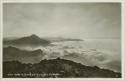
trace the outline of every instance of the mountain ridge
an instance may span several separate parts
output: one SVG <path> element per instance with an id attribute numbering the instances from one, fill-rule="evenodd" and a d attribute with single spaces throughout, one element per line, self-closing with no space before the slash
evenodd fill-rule
<path id="1" fill-rule="evenodd" d="M 7 61 L 3 63 L 3 68 L 4 66 L 3 70 L 4 74 L 3 72 L 3 77 L 9 78 L 13 77 L 18 78 L 29 78 L 27 77 L 32 78 L 121 78 L 121 73 L 116 72 L 106 69 L 100 69 L 100 68 L 96 66 L 90 67 L 92 66 L 86 66 L 79 63 L 76 63 L 72 61 L 58 58 L 55 59 L 47 60 L 46 59 L 42 60 L 38 63 L 32 64 L 24 64 L 18 61 Z M 6 75 L 10 73 L 11 75 L 11 73 L 14 74 L 14 73 L 21 74 L 27 74 L 27 75 L 23 76 L 25 75 L 16 76 L 14 75 L 10 76 Z M 32 76 L 28 75 L 28 74 L 32 74 L 35 76 Z M 58 75 L 53 75 L 56 74 Z"/>
<path id="2" fill-rule="evenodd" d="M 11 44 L 14 45 L 12 44 L 17 45 L 49 45 L 51 42 L 48 40 L 43 39 L 34 34 L 31 35 L 26 37 L 23 37 L 13 40 L 4 41 L 5 44 Z"/>

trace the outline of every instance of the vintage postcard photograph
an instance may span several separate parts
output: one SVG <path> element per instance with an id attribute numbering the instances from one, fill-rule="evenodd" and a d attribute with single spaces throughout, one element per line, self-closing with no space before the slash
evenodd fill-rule
<path id="1" fill-rule="evenodd" d="M 3 3 L 3 38 L 2 43 L 3 41 L 2 50 L 3 50 L 2 57 L 2 77 L 5 78 L 122 78 L 122 70 L 121 37 L 121 3 L 119 2 L 110 3 L 106 2 L 105 3 L 99 2 L 101 3 L 92 2 L 86 3 L 82 2 L 72 3 L 73 2 L 65 3 L 32 3 Z"/>

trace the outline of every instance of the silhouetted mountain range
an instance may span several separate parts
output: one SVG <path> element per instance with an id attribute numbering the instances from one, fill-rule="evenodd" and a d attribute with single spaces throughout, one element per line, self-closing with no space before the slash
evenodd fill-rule
<path id="1" fill-rule="evenodd" d="M 51 42 L 47 40 L 43 39 L 42 39 L 39 37 L 33 34 L 33 35 L 25 37 L 20 38 L 13 40 L 8 40 L 6 41 L 5 39 L 4 44 L 8 44 L 19 45 L 49 45 Z"/>
<path id="2" fill-rule="evenodd" d="M 45 59 L 43 60 L 38 63 L 32 64 L 24 64 L 18 61 L 8 61 L 3 63 L 3 77 L 9 78 L 13 77 L 20 78 L 25 78 L 29 77 L 36 78 L 59 78 L 57 77 L 64 78 L 73 78 L 77 77 L 82 78 L 120 78 L 121 76 L 121 74 L 116 72 L 114 72 L 110 70 L 104 69 L 100 69 L 100 68 L 96 66 L 92 67 L 83 65 L 79 63 L 76 63 L 72 61 L 58 58 L 56 59 L 47 60 Z"/>

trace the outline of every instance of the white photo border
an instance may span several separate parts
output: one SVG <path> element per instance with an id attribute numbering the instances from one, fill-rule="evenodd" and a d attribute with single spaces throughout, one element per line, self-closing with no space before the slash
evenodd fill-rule
<path id="1" fill-rule="evenodd" d="M 0 77 L 1 81 L 18 81 L 16 80 L 21 81 L 35 81 L 33 80 L 40 81 L 60 81 L 58 80 L 65 81 L 107 81 L 105 80 L 112 81 L 124 81 L 125 79 L 125 63 L 124 65 L 125 59 L 125 54 L 124 56 L 125 52 L 125 23 L 124 25 L 125 21 L 125 1 L 123 0 L 1 0 L 0 5 Z M 3 58 L 2 54 L 3 44 L 2 45 L 3 37 L 3 14 L 4 16 L 3 11 L 3 3 L 82 3 L 80 2 L 85 3 L 95 3 L 93 2 L 100 3 L 116 3 L 114 2 L 119 3 L 121 3 L 121 54 L 122 70 L 122 78 L 3 78 L 2 75 L 3 72 L 2 71 L 3 67 L 2 69 L 2 56 Z"/>

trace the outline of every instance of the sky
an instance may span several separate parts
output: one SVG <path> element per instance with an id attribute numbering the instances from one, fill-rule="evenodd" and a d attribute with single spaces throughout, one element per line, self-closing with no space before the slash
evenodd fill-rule
<path id="1" fill-rule="evenodd" d="M 35 34 L 41 37 L 57 37 L 76 38 L 83 38 L 81 39 L 88 38 L 115 38 L 120 39 L 121 37 L 121 4 L 119 3 L 4 3 L 3 8 L 3 33 L 4 37 L 18 37 L 27 36 L 33 34 Z"/>

